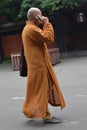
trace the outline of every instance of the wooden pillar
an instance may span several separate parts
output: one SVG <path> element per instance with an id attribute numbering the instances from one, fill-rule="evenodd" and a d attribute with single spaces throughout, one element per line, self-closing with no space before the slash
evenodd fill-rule
<path id="1" fill-rule="evenodd" d="M 2 42 L 0 37 L 0 64 L 2 64 L 4 59 L 3 53 Z"/>

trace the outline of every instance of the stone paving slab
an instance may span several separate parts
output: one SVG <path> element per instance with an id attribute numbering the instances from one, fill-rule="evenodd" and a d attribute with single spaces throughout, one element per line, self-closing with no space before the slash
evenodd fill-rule
<path id="1" fill-rule="evenodd" d="M 87 128 L 87 56 L 78 56 L 80 57 L 65 58 L 61 59 L 61 63 L 55 65 L 54 68 L 55 71 L 60 85 L 60 87 L 63 93 L 64 97 L 66 101 L 67 106 L 61 112 L 61 109 L 56 107 L 53 107 L 49 105 L 49 107 L 53 115 L 58 117 L 62 119 L 62 123 L 53 125 L 54 124 L 44 124 L 42 120 L 40 119 L 32 120 L 27 118 L 23 115 L 21 111 L 25 96 L 26 86 L 26 78 L 23 78 L 19 76 L 19 72 L 17 71 L 13 71 L 12 68 L 11 64 L 6 64 L 0 65 L 0 130 L 47 130 L 54 130 L 52 129 L 59 130 L 86 130 Z"/>

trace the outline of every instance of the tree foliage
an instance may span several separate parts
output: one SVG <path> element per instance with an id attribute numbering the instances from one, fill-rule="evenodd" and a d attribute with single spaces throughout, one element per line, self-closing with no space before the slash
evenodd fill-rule
<path id="1" fill-rule="evenodd" d="M 43 12 L 43 13 L 48 15 L 48 16 L 52 15 L 55 11 L 61 8 L 74 8 L 76 6 L 80 6 L 82 3 L 83 2 L 87 1 L 87 0 L 23 0 L 22 5 L 21 3 L 21 8 L 19 16 L 19 18 L 25 18 L 26 17 L 26 13 L 29 8 L 32 7 L 36 7 L 40 8 Z"/>
<path id="2" fill-rule="evenodd" d="M 21 4 L 23 0 L 0 0 L 0 16 L 4 16 L 2 15 L 7 16 L 9 17 L 11 21 L 15 21 L 16 18 L 17 20 L 18 14 L 20 11 Z"/>
<path id="3" fill-rule="evenodd" d="M 22 4 L 21 5 L 20 14 L 19 12 L 18 18 L 22 18 L 23 19 L 24 18 L 25 20 L 27 11 L 30 7 L 36 7 L 40 8 L 40 6 L 42 2 L 42 0 L 23 0 Z"/>
<path id="4" fill-rule="evenodd" d="M 45 14 L 49 16 L 53 15 L 53 13 L 57 10 L 61 8 L 74 8 L 76 6 L 80 6 L 82 3 L 83 2 L 87 1 L 87 0 L 0 0 L 0 16 L 2 15 L 6 15 L 10 17 L 13 21 L 18 18 L 19 19 L 25 20 L 26 19 L 26 15 L 27 11 L 30 7 L 37 7 L 41 9 L 44 14 L 45 16 Z"/>

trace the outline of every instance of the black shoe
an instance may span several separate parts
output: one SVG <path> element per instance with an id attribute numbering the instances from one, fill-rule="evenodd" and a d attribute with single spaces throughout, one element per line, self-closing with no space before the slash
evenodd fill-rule
<path id="1" fill-rule="evenodd" d="M 61 119 L 56 117 L 52 117 L 52 119 L 48 121 L 45 121 L 45 123 L 56 124 L 57 123 L 61 123 L 63 121 Z"/>

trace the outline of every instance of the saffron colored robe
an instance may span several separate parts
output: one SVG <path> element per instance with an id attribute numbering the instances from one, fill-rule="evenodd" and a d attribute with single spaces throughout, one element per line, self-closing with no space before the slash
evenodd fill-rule
<path id="1" fill-rule="evenodd" d="M 46 116 L 47 98 L 49 99 L 49 103 L 54 106 L 60 106 L 61 108 L 61 109 L 65 107 L 65 102 L 59 85 L 54 71 L 51 63 L 49 53 L 46 44 L 47 42 L 51 42 L 52 43 L 54 39 L 54 32 L 51 23 L 48 23 L 44 25 L 43 29 L 41 29 L 34 25 L 32 22 L 28 21 L 27 21 L 25 26 L 22 32 L 22 39 L 24 48 L 24 52 L 27 64 L 28 72 L 27 78 L 27 82 L 26 97 L 24 102 L 22 111 L 25 115 L 26 117 L 31 118 L 42 118 Z M 49 91 L 49 95 L 48 93 Z"/>

